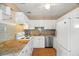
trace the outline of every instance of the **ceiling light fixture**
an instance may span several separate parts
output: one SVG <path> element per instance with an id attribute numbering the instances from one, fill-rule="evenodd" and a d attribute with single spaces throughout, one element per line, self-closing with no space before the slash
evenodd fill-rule
<path id="1" fill-rule="evenodd" d="M 49 10 L 51 6 L 59 5 L 56 3 L 52 3 L 50 4 L 45 4 L 44 8 L 45 6 L 45 9 Z"/>
<path id="2" fill-rule="evenodd" d="M 50 4 L 45 4 L 45 9 L 49 10 L 50 8 Z"/>

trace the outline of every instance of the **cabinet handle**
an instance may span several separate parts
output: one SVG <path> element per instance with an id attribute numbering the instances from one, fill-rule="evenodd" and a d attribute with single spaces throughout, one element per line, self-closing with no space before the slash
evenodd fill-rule
<path id="1" fill-rule="evenodd" d="M 21 52 L 24 53 L 24 52 L 25 51 Z"/>
<path id="2" fill-rule="evenodd" d="M 63 23 L 66 24 L 66 22 Z"/>

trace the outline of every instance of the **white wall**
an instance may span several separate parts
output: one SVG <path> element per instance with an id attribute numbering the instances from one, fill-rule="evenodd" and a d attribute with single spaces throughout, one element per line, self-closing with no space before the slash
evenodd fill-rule
<path id="1" fill-rule="evenodd" d="M 35 28 L 33 27 L 45 27 L 45 29 L 55 29 L 55 26 L 56 20 L 30 20 L 30 27 L 28 28 L 33 29 Z"/>

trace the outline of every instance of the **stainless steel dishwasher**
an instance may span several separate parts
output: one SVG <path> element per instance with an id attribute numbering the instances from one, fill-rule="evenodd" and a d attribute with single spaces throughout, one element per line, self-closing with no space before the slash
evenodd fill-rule
<path id="1" fill-rule="evenodd" d="M 53 48 L 53 36 L 45 36 L 45 48 Z"/>

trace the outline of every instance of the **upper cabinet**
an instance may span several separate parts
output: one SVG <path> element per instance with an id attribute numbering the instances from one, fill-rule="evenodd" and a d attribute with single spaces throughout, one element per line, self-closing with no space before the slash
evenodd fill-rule
<path id="1" fill-rule="evenodd" d="M 28 29 L 29 27 L 29 18 L 28 20 L 27 16 L 25 16 L 23 12 L 16 12 L 15 17 L 16 15 L 16 20 L 15 18 L 16 24 L 17 24 L 21 27 L 19 28 L 24 28 L 20 30 L 17 31 L 20 32 L 18 31 L 23 31 L 24 29 Z M 22 27 L 22 25 L 23 25 L 23 26 Z M 17 27 L 17 29 L 18 29 L 18 28 Z"/>
<path id="2" fill-rule="evenodd" d="M 28 25 L 29 22 L 29 18 L 28 20 L 27 16 L 25 16 L 23 12 L 16 12 L 16 23 L 19 24 L 26 24 L 27 23 Z"/>
<path id="3" fill-rule="evenodd" d="M 6 19 L 4 20 L 9 19 L 10 19 L 11 14 L 11 10 L 10 7 L 4 5 L 0 5 L 0 19 Z"/>
<path id="4" fill-rule="evenodd" d="M 30 29 L 34 29 L 36 27 L 44 27 L 44 29 L 55 29 L 56 20 L 30 20 Z"/>
<path id="5" fill-rule="evenodd" d="M 15 23 L 15 18 L 14 20 L 15 16 L 15 11 L 14 11 L 9 7 L 4 5 L 0 5 L 0 22 L 9 23 Z"/>

